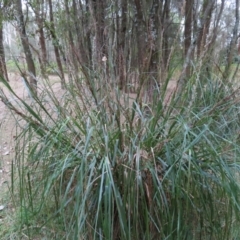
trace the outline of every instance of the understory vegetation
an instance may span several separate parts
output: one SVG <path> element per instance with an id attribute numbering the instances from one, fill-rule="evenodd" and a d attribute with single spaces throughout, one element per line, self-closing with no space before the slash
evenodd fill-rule
<path id="1" fill-rule="evenodd" d="M 139 240 L 240 240 L 240 117 L 239 57 L 240 53 L 239 34 L 239 1 L 218 1 L 134 0 L 99 1 L 91 0 L 69 0 L 59 1 L 19 0 L 15 1 L 4 1 L 0 6 L 0 60 L 0 75 L 1 81 L 0 98 L 16 121 L 14 155 L 12 161 L 8 200 L 8 217 L 4 219 L 0 233 L 0 239 Z M 29 97 L 22 97 L 14 90 L 9 73 L 22 81 L 28 92 Z M 4 30 L 7 37 L 6 43 L 3 39 Z"/>
<path id="2" fill-rule="evenodd" d="M 15 159 L 13 164 L 11 193 L 16 215 L 12 231 L 32 239 L 38 238 L 57 239 L 239 239 L 239 158 L 240 154 L 239 139 L 239 88 L 230 83 L 224 85 L 217 76 L 203 85 L 198 81 L 191 81 L 180 94 L 167 95 L 167 87 L 155 88 L 152 103 L 145 102 L 136 95 L 124 93 L 117 88 L 107 86 L 97 91 L 95 83 L 78 79 L 81 85 L 68 83 L 59 97 L 47 80 L 41 91 L 31 99 L 11 101 L 2 92 L 1 97 L 18 121 Z M 2 79 L 7 89 L 14 94 L 8 82 Z M 100 82 L 104 85 L 104 79 L 96 79 Z"/>

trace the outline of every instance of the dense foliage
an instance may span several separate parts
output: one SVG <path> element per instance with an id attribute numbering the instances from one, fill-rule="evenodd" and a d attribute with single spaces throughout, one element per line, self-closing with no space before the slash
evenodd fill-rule
<path id="1" fill-rule="evenodd" d="M 29 14 L 18 0 L 16 11 L 8 5 L 11 21 L 17 25 L 26 63 L 16 62 L 16 66 L 30 91 L 31 98 L 22 99 L 18 97 L 3 74 L 1 79 L 5 89 L 0 92 L 1 99 L 10 110 L 17 121 L 15 155 L 13 162 L 11 196 L 16 209 L 12 232 L 5 232 L 3 237 L 10 238 L 13 232 L 32 239 L 44 238 L 49 239 L 239 239 L 239 153 L 239 110 L 238 65 L 232 61 L 237 49 L 239 10 L 239 0 L 231 9 L 222 1 L 147 1 L 142 0 L 96 1 L 26 1 L 26 8 L 32 9 Z M 224 16 L 234 9 L 231 37 L 220 50 L 217 35 L 221 33 L 220 29 Z M 48 75 L 49 69 L 58 74 L 63 89 L 56 91 Z M 39 37 L 39 49 L 35 49 L 34 41 L 29 36 L 30 26 L 34 26 Z M 50 53 L 54 53 L 55 59 L 47 55 L 47 34 L 52 42 Z M 6 91 L 12 94 L 14 101 L 5 95 Z M 35 53 L 39 57 L 34 60 Z"/>

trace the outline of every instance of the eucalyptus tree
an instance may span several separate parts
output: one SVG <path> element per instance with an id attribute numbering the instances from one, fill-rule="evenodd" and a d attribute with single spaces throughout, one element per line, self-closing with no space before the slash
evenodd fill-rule
<path id="1" fill-rule="evenodd" d="M 92 81 L 97 86 L 101 77 L 105 79 L 108 86 L 116 86 L 125 91 L 137 91 L 140 99 L 143 93 L 151 97 L 155 88 L 171 78 L 177 63 L 182 71 L 179 78 L 179 86 L 184 85 L 192 75 L 192 71 L 196 65 L 202 72 L 203 78 L 211 78 L 209 74 L 212 64 L 211 55 L 217 53 L 216 45 L 222 40 L 216 36 L 221 35 L 220 27 L 225 8 L 225 1 L 181 0 L 160 1 L 156 0 L 147 1 L 141 0 L 130 1 L 126 0 L 108 1 L 85 0 L 81 1 L 73 0 L 63 0 L 59 1 L 49 0 L 28 0 L 27 5 L 31 6 L 38 30 L 40 50 L 38 55 L 42 74 L 46 71 L 47 53 L 46 41 L 51 40 L 59 75 L 62 80 L 62 86 L 65 86 L 64 66 L 78 77 L 80 72 L 84 75 L 88 82 Z M 235 50 L 236 36 L 232 42 L 231 52 Z M 27 44 L 27 34 L 25 29 L 26 36 L 21 38 Z M 27 47 L 22 43 L 25 53 L 27 53 Z M 18 16 L 22 15 L 18 7 Z M 27 63 L 30 66 L 29 53 Z M 23 3 L 18 0 L 19 7 Z M 21 29 L 21 36 L 25 35 Z"/>
<path id="2" fill-rule="evenodd" d="M 29 43 L 28 36 L 27 32 L 26 31 L 25 20 L 24 20 L 27 16 L 24 17 L 23 10 L 22 0 L 15 0 L 16 10 L 17 14 L 16 19 L 17 17 L 18 28 L 22 45 L 24 52 L 26 60 L 27 66 L 27 72 L 21 72 L 21 74 L 22 76 L 29 85 L 31 87 L 32 91 L 36 93 L 37 89 L 36 69 Z"/>
<path id="3" fill-rule="evenodd" d="M 10 1 L 2 0 L 0 2 L 0 72 L 1 76 L 5 78 L 5 79 L 9 81 L 8 76 L 6 65 L 5 56 L 4 46 L 3 41 L 4 41 L 3 30 L 3 26 L 4 18 L 6 14 L 5 13 L 10 4 Z"/>
<path id="4" fill-rule="evenodd" d="M 235 18 L 235 22 L 234 26 L 232 30 L 232 36 L 229 44 L 227 58 L 227 62 L 226 67 L 224 72 L 223 77 L 226 78 L 229 76 L 230 71 L 233 59 L 234 51 L 236 51 L 236 47 L 237 41 L 239 37 L 239 32 L 238 34 L 239 28 L 239 0 L 235 0 L 235 15 L 234 13 Z"/>
<path id="5" fill-rule="evenodd" d="M 48 59 L 47 58 L 47 47 L 46 38 L 45 23 L 47 15 L 47 4 L 45 0 L 28 0 L 27 3 L 31 8 L 32 12 L 33 10 L 33 16 L 35 24 L 36 22 L 37 28 L 36 32 L 38 36 L 38 40 L 40 48 L 40 50 L 36 52 L 38 56 L 41 73 L 44 77 L 47 77 L 47 75 L 46 71 Z"/>
<path id="6" fill-rule="evenodd" d="M 61 49 L 60 48 L 58 37 L 58 36 L 55 29 L 54 15 L 53 8 L 53 4 L 52 0 L 48 0 L 49 12 L 49 20 L 47 25 L 45 20 L 45 25 L 50 33 L 52 39 L 52 43 L 54 48 L 54 51 L 58 68 L 59 70 L 59 76 L 60 74 L 62 88 L 65 88 L 65 78 L 62 64 L 60 52 Z"/>
<path id="7" fill-rule="evenodd" d="M 172 33 L 173 30 L 177 32 L 181 22 L 174 23 L 174 16 L 179 13 L 175 11 L 170 12 L 172 8 L 176 9 L 173 1 L 161 1 L 153 0 L 148 3 L 142 0 L 130 1 L 126 0 L 110 1 L 96 1 L 92 0 L 78 1 L 75 0 L 71 1 L 65 0 L 60 6 L 58 10 L 63 16 L 65 12 L 66 20 L 64 27 L 56 23 L 56 32 L 63 37 L 67 34 L 65 48 L 68 49 L 71 45 L 72 58 L 78 61 L 82 71 L 87 78 L 94 72 L 99 76 L 104 76 L 110 84 L 116 84 L 122 89 L 129 92 L 129 86 L 135 86 L 140 90 L 145 84 L 149 90 L 154 83 L 160 81 L 164 71 L 166 72 L 169 67 L 169 61 L 171 45 L 175 41 L 175 37 Z"/>

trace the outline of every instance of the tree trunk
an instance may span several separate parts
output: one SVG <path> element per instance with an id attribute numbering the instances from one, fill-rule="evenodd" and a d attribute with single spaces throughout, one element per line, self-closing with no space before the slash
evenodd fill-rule
<path id="1" fill-rule="evenodd" d="M 95 26 L 95 42 L 96 50 L 95 48 L 96 54 L 96 61 L 100 68 L 96 70 L 99 71 L 101 70 L 103 66 L 102 59 L 105 55 L 106 57 L 106 45 L 104 29 L 105 25 L 104 24 L 105 13 L 104 15 L 105 6 L 104 1 L 92 0 L 93 10 L 94 14 Z"/>
<path id="2" fill-rule="evenodd" d="M 72 0 L 72 7 L 71 12 L 73 13 L 74 31 L 72 31 L 76 33 L 76 48 L 78 49 L 75 49 L 76 58 L 80 64 L 82 69 L 81 69 L 85 77 L 89 78 L 89 71 L 93 70 L 92 52 L 91 39 L 91 32 L 92 28 L 91 24 L 91 20 L 90 16 L 86 18 L 86 15 L 89 15 L 90 11 L 90 6 L 89 0 L 86 0 L 86 11 L 83 10 L 82 1 L 79 1 L 78 5 L 76 0 Z M 79 18 L 79 11 L 80 13 L 81 11 L 84 16 L 83 18 Z"/>
<path id="3" fill-rule="evenodd" d="M 53 15 L 53 11 L 52 0 L 48 0 L 49 6 L 50 24 L 49 30 L 52 38 L 52 42 L 54 49 L 54 51 L 56 59 L 57 65 L 58 65 L 59 73 L 61 80 L 61 85 L 62 89 L 64 89 L 66 85 L 64 74 L 64 73 L 60 56 L 59 42 L 57 38 L 56 32 L 55 31 L 55 27 Z"/>
<path id="4" fill-rule="evenodd" d="M 170 21 L 169 17 L 170 11 L 170 0 L 166 0 L 164 5 L 163 14 L 162 22 L 164 27 L 163 32 L 163 50 L 162 48 L 163 56 L 163 72 L 169 71 L 167 70 L 168 66 L 167 66 L 169 55 L 169 27 Z"/>
<path id="5" fill-rule="evenodd" d="M 194 0 L 186 0 L 185 11 L 185 21 L 184 38 L 184 52 L 185 58 L 190 58 L 193 55 L 188 53 L 190 50 L 190 49 L 192 37 L 192 12 L 193 4 Z M 191 74 L 191 70 L 190 59 L 189 59 L 188 64 L 186 67 L 185 78 L 188 79 L 189 79 Z"/>
<path id="6" fill-rule="evenodd" d="M 66 20 L 68 27 L 66 30 L 68 34 L 66 35 L 68 43 L 69 41 L 69 46 L 67 50 L 65 50 L 69 53 L 67 57 L 67 63 L 70 75 L 69 76 L 69 80 L 72 80 L 72 76 L 74 75 L 77 76 L 78 74 L 77 58 L 76 57 L 77 55 L 75 51 L 76 48 L 74 42 L 73 37 L 73 33 L 72 35 L 73 30 L 71 26 L 71 16 L 69 6 L 69 0 L 64 0 L 66 15 Z M 72 74 L 73 73 L 75 74 Z"/>
<path id="7" fill-rule="evenodd" d="M 5 55 L 3 43 L 3 26 L 1 18 L 0 20 L 0 76 L 4 78 L 5 78 L 5 80 L 9 81 L 8 75 L 7 72 L 6 64 L 5 59 Z M 0 12 L 0 16 L 2 13 L 2 9 Z"/>
<path id="8" fill-rule="evenodd" d="M 124 89 L 126 86 L 126 61 L 127 57 L 125 54 L 125 34 L 127 26 L 127 4 L 126 0 L 122 0 L 121 3 L 121 18 L 119 17 L 119 13 L 117 18 L 118 24 L 118 35 L 119 33 L 118 40 L 118 46 L 117 48 L 118 50 L 117 59 L 119 80 L 119 85 L 120 89 Z"/>
<path id="9" fill-rule="evenodd" d="M 37 2 L 35 10 L 36 20 L 36 21 L 38 28 L 39 40 L 40 50 L 41 48 L 39 60 L 42 76 L 43 74 L 43 77 L 47 77 L 46 69 L 47 63 L 47 54 L 45 38 L 44 31 L 44 4 L 45 0 L 41 0 Z"/>
<path id="10" fill-rule="evenodd" d="M 230 45 L 228 51 L 227 58 L 227 62 L 223 75 L 223 79 L 225 79 L 227 80 L 229 76 L 232 63 L 233 59 L 234 50 L 237 42 L 238 37 L 239 21 L 239 0 L 236 0 L 235 15 L 235 24 L 233 30 L 232 37 L 230 43 Z"/>
<path id="11" fill-rule="evenodd" d="M 196 43 L 197 36 L 194 37 L 194 41 L 192 41 L 192 30 L 193 32 L 192 25 L 193 21 L 192 20 L 193 8 L 194 0 L 186 0 L 185 3 L 185 20 L 184 27 L 185 25 L 184 32 L 184 59 L 183 68 L 177 84 L 177 91 L 180 95 L 186 84 L 186 81 L 190 79 L 191 73 L 191 59 L 193 58 L 193 54 Z"/>
<path id="12" fill-rule="evenodd" d="M 137 38 L 138 60 L 138 65 L 140 74 L 140 76 L 142 72 L 144 72 L 145 61 L 146 59 L 144 57 L 145 47 L 145 33 L 143 15 L 141 1 L 139 0 L 134 0 L 136 11 L 136 26 L 135 24 Z"/>
<path id="13" fill-rule="evenodd" d="M 204 0 L 204 1 L 201 14 L 201 26 L 200 26 L 198 38 L 197 43 L 197 56 L 200 57 L 200 55 L 204 49 L 209 31 L 211 21 L 212 13 L 215 1 L 213 0 L 207 1 L 209 0 Z"/>
<path id="14" fill-rule="evenodd" d="M 18 23 L 20 35 L 20 37 L 24 52 L 26 59 L 27 66 L 28 72 L 27 74 L 29 78 L 29 85 L 36 94 L 37 92 L 37 86 L 36 73 L 35 66 L 30 49 L 26 32 L 25 26 L 23 13 L 22 8 L 22 2 L 21 0 L 17 0 L 16 2 L 16 6 L 18 15 Z M 24 73 L 22 77 L 25 78 L 27 77 Z M 25 79 L 26 81 L 28 80 L 26 79 Z"/>
<path id="15" fill-rule="evenodd" d="M 209 49 L 212 49 L 211 51 L 213 51 L 213 47 L 214 42 L 216 42 L 218 31 L 219 30 L 220 22 L 222 15 L 225 4 L 225 0 L 221 0 L 221 4 L 220 9 L 219 11 L 214 25 L 215 25 L 214 30 L 213 28 L 213 33 L 212 35 L 210 44 Z"/>

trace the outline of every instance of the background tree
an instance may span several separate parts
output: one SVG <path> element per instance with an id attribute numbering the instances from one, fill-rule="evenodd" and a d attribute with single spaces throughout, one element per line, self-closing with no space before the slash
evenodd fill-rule
<path id="1" fill-rule="evenodd" d="M 27 67 L 27 73 L 21 72 L 22 76 L 27 82 L 29 79 L 29 84 L 32 88 L 33 92 L 37 90 L 37 85 L 36 72 L 35 65 L 30 48 L 28 37 L 26 30 L 23 12 L 22 7 L 22 1 L 20 0 L 16 0 L 17 17 L 18 27 L 19 32 L 21 41 L 26 59 Z"/>
<path id="2" fill-rule="evenodd" d="M 38 52 L 38 56 L 41 73 L 44 76 L 42 77 L 47 77 L 46 69 L 47 67 L 47 61 L 48 63 L 47 56 L 46 38 L 45 35 L 44 26 L 46 19 L 47 16 L 45 15 L 47 14 L 45 10 L 46 9 L 46 5 L 45 0 L 36 0 L 32 1 L 28 1 L 27 3 L 31 8 L 31 9 L 34 13 L 35 17 L 35 21 L 38 29 L 36 31 L 39 40 L 38 41 L 40 47 L 40 51 Z"/>
<path id="3" fill-rule="evenodd" d="M 24 21 L 26 37 L 23 37 L 23 30 L 21 30 L 21 39 L 27 41 L 30 46 L 30 52 L 39 59 L 40 70 L 43 76 L 49 65 L 56 61 L 59 75 L 64 80 L 64 67 L 77 73 L 82 72 L 89 80 L 93 73 L 98 77 L 104 75 L 109 84 L 117 85 L 126 92 L 140 90 L 144 84 L 147 88 L 145 94 L 150 95 L 158 83 L 162 85 L 169 76 L 169 70 L 181 63 L 185 72 L 179 79 L 189 79 L 191 66 L 200 62 L 207 66 L 201 69 L 206 73 L 211 61 L 207 60 L 210 52 L 217 55 L 215 59 L 219 58 L 219 52 L 223 53 L 225 50 L 220 51 L 215 46 L 222 45 L 221 49 L 227 49 L 231 42 L 230 38 L 220 41 L 227 36 L 232 36 L 231 29 L 233 18 L 234 5 L 225 5 L 225 1 L 218 2 L 214 0 L 208 1 L 157 1 L 153 0 L 147 3 L 142 0 L 129 1 L 125 0 L 99 2 L 94 0 L 76 1 L 65 0 L 60 2 L 39 0 L 28 0 L 26 10 L 31 7 L 27 18 L 31 15 L 31 21 Z M 234 52 L 236 47 L 236 39 L 231 44 Z M 34 28 L 38 34 L 38 38 L 30 31 Z M 29 54 L 26 54 L 28 65 L 33 65 L 29 59 Z M 21 14 L 18 0 L 18 15 Z M 205 74 L 204 79 L 211 77 Z M 101 61 L 106 56 L 106 62 Z M 172 54 L 177 50 L 179 54 Z M 190 55 L 187 57 L 188 51 Z M 55 55 L 55 59 L 51 58 Z"/>
<path id="4" fill-rule="evenodd" d="M 234 51 L 237 52 L 236 50 L 237 40 L 239 37 L 238 30 L 239 32 L 239 0 L 235 0 L 235 22 L 234 26 L 232 30 L 232 36 L 229 44 L 227 56 L 227 62 L 223 77 L 228 78 L 226 77 L 230 75 L 229 74 L 230 70 L 233 59 Z"/>
<path id="5" fill-rule="evenodd" d="M 8 5 L 9 5 L 7 1 L 0 1 L 0 70 L 1 76 L 5 78 L 5 79 L 9 81 L 8 76 L 6 65 L 5 58 L 5 53 L 3 41 L 3 24 L 5 13 L 5 12 L 7 9 Z"/>
<path id="6" fill-rule="evenodd" d="M 49 8 L 49 25 L 46 25 L 48 30 L 49 30 L 51 35 L 53 47 L 54 47 L 54 51 L 58 68 L 59 69 L 59 73 L 62 85 L 62 88 L 66 87 L 65 86 L 65 77 L 64 75 L 63 68 L 60 55 L 60 49 L 58 37 L 57 38 L 55 27 L 53 11 L 53 5 L 52 0 L 48 0 Z"/>

